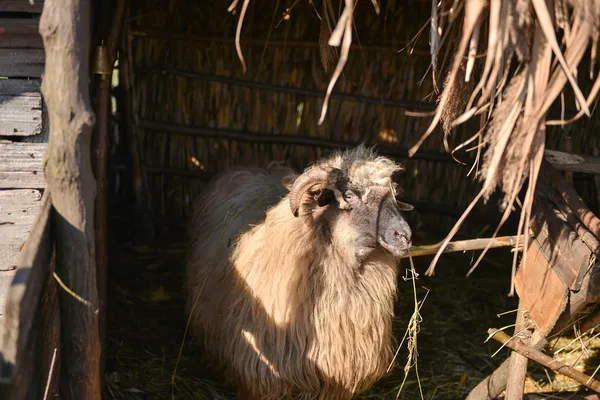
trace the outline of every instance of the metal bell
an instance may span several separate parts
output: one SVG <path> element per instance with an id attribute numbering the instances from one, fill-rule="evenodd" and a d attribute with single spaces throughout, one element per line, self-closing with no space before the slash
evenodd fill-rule
<path id="1" fill-rule="evenodd" d="M 105 75 L 112 75 L 112 64 L 110 58 L 108 54 L 108 50 L 106 46 L 102 44 L 95 47 L 93 56 L 92 61 L 92 65 L 91 69 L 94 74 Z"/>

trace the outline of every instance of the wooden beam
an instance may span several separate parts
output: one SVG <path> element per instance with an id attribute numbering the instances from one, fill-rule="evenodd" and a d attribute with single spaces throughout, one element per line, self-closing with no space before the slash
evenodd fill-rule
<path id="1" fill-rule="evenodd" d="M 102 391 L 100 377 L 100 347 L 98 325 L 98 295 L 96 274 L 94 215 L 94 201 L 96 194 L 96 182 L 92 173 L 90 152 L 91 134 L 95 119 L 90 103 L 89 89 L 90 23 L 90 0 L 46 0 L 40 22 L 40 29 L 46 52 L 46 59 L 42 91 L 47 106 L 50 134 L 45 174 L 48 189 L 51 193 L 54 212 L 52 231 L 55 240 L 56 262 L 56 273 L 67 288 L 85 301 L 81 301 L 65 290 L 60 290 L 61 336 L 61 364 L 60 387 L 63 398 L 67 400 L 87 399 L 100 400 Z"/>
<path id="2" fill-rule="evenodd" d="M 9 189 L 13 188 L 42 189 L 45 187 L 45 181 L 43 168 L 43 164 L 48 145 L 36 143 L 0 143 L 0 189 Z"/>
<path id="3" fill-rule="evenodd" d="M 44 64 L 45 58 L 44 51 L 40 49 L 8 49 L 0 48 L 0 77 L 21 77 L 40 78 L 44 70 Z"/>
<path id="4" fill-rule="evenodd" d="M 44 284 L 47 279 L 52 250 L 52 241 L 50 225 L 52 209 L 50 195 L 46 192 L 41 201 L 40 210 L 33 225 L 6 299 L 5 309 L 0 328 L 0 391 L 1 399 L 22 400 L 36 398 L 41 398 L 39 384 L 39 351 L 38 306 Z"/>
<path id="5" fill-rule="evenodd" d="M 24 48 L 43 49 L 43 44 L 42 39 L 39 33 L 39 18 L 0 18 L 0 48 Z"/>
<path id="6" fill-rule="evenodd" d="M 94 161 L 97 184 L 97 193 L 95 205 L 96 251 L 96 258 L 99 310 L 99 326 L 101 349 L 101 379 L 104 379 L 107 347 L 107 328 L 106 324 L 108 283 L 109 254 L 108 243 L 109 229 L 108 225 L 109 217 L 109 185 L 107 173 L 108 169 L 109 152 L 111 103 L 111 75 L 96 75 L 93 81 L 93 104 L 97 122 L 93 133 Z M 105 24 L 100 23 L 100 26 L 104 25 L 110 27 L 99 37 L 100 41 L 106 43 L 111 72 L 116 59 L 125 18 L 127 0 L 118 0 L 113 14 L 109 14 L 105 20 Z"/>
<path id="7" fill-rule="evenodd" d="M 43 8 L 44 0 L 31 0 L 33 1 L 25 0 L 2 0 L 0 3 L 0 12 L 22 12 L 37 13 L 41 13 Z"/>
<path id="8" fill-rule="evenodd" d="M 0 271 L 12 270 L 16 268 L 19 256 L 33 223 L 39 208 L 42 195 L 38 190 L 0 190 L 0 239 Z"/>
<path id="9" fill-rule="evenodd" d="M 42 130 L 42 99 L 40 91 L 40 80 L 2 79 L 0 82 L 0 122 L 0 136 L 32 136 L 41 134 Z"/>
<path id="10" fill-rule="evenodd" d="M 575 172 L 595 174 L 600 174 L 600 157 L 575 154 L 553 150 L 546 149 L 544 153 L 544 158 L 556 168 L 557 170 L 569 172 Z"/>
<path id="11" fill-rule="evenodd" d="M 161 29 L 141 28 L 130 31 L 130 37 L 139 37 L 157 39 L 165 39 L 171 41 L 175 41 L 200 42 L 209 44 L 234 45 L 235 39 L 231 36 L 214 36 L 210 37 L 191 34 L 187 32 L 171 32 Z M 266 46 L 273 47 L 299 48 L 318 49 L 322 45 L 317 41 L 276 40 L 264 38 L 253 38 L 241 37 L 241 46 L 251 46 L 262 47 Z M 391 45 L 393 44 L 352 44 L 349 51 L 388 53 L 398 53 L 405 44 Z M 410 51 L 410 56 L 430 56 L 430 49 L 423 47 L 416 47 Z"/>

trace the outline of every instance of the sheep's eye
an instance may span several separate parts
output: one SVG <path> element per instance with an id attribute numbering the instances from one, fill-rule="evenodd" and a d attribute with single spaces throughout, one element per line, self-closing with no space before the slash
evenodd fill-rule
<path id="1" fill-rule="evenodd" d="M 344 199 L 348 202 L 352 202 L 355 198 L 355 194 L 350 191 L 347 191 L 344 195 Z"/>

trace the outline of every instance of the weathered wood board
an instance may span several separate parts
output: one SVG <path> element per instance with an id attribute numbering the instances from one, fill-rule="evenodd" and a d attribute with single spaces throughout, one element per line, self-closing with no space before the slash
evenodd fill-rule
<path id="1" fill-rule="evenodd" d="M 0 143 L 0 189 L 41 189 L 45 187 L 45 182 L 43 170 L 43 165 L 47 144 L 39 143 Z"/>
<path id="2" fill-rule="evenodd" d="M 13 278 L 15 274 L 15 270 L 11 271 L 0 271 L 0 325 L 3 317 L 6 300 L 6 297 Z"/>
<path id="3" fill-rule="evenodd" d="M 10 49 L 0 48 L 0 77 L 23 77 L 40 78 L 44 70 L 45 56 L 43 49 Z"/>
<path id="4" fill-rule="evenodd" d="M 20 12 L 41 13 L 43 9 L 44 0 L 0 0 L 0 12 Z"/>
<path id="5" fill-rule="evenodd" d="M 52 254 L 52 243 L 50 233 L 50 218 L 52 211 L 51 201 L 47 191 L 40 202 L 39 212 L 34 221 L 31 233 L 22 255 L 20 264 L 7 294 L 4 312 L 0 327 L 0 399 L 37 399 L 42 398 L 40 384 L 43 380 L 40 376 L 40 367 L 41 351 L 44 343 L 40 331 L 40 299 L 44 291 L 44 285 L 48 280 Z"/>
<path id="6" fill-rule="evenodd" d="M 26 48 L 43 49 L 43 42 L 40 34 L 39 33 L 39 17 L 34 18 L 0 18 L 0 48 Z"/>
<path id="7" fill-rule="evenodd" d="M 42 99 L 40 91 L 40 80 L 2 79 L 0 83 L 0 136 L 32 136 L 42 134 Z"/>
<path id="8" fill-rule="evenodd" d="M 535 239 L 527 251 L 528 252 L 526 264 L 520 266 L 515 277 L 515 288 L 520 299 L 539 329 L 544 335 L 551 331 L 567 304 L 568 296 L 568 288 L 566 285 L 556 273 L 551 264 L 540 248 L 541 246 Z"/>
<path id="9" fill-rule="evenodd" d="M 0 238 L 3 238 L 0 242 L 0 271 L 12 269 L 16 267 L 23 244 L 26 240 L 39 208 L 41 197 L 41 191 L 33 189 L 22 189 L 18 190 L 0 190 Z"/>

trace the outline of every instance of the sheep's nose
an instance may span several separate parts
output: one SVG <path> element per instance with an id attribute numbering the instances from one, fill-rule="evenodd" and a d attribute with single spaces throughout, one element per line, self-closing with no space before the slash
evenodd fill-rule
<path id="1" fill-rule="evenodd" d="M 392 228 L 379 237 L 379 244 L 393 255 L 397 257 L 403 256 L 407 254 L 412 244 L 412 233 L 408 227 L 401 226 L 396 229 Z"/>
<path id="2" fill-rule="evenodd" d="M 411 235 L 404 232 L 394 231 L 393 234 L 394 239 L 394 243 L 397 247 L 402 248 L 406 248 L 406 249 L 410 248 L 412 244 Z"/>

